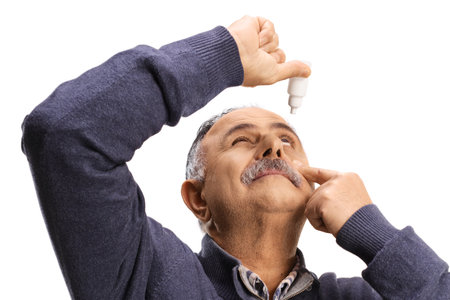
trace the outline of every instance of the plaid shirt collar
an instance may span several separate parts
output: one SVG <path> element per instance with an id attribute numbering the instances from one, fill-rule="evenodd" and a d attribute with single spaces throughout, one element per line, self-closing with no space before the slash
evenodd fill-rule
<path id="1" fill-rule="evenodd" d="M 304 268 L 303 258 L 301 252 L 298 250 L 296 256 L 297 260 L 295 265 L 289 274 L 285 279 L 281 281 L 274 293 L 273 300 L 281 300 L 285 299 L 299 293 L 304 290 L 308 288 L 312 282 L 308 280 L 309 283 L 307 288 L 304 288 L 304 284 L 296 284 L 295 286 L 299 289 L 298 293 L 297 293 L 297 289 L 293 290 L 291 289 L 293 282 L 297 279 L 304 279 L 296 281 L 299 282 L 304 283 L 305 275 L 309 279 L 310 275 Z M 249 291 L 260 299 L 269 300 L 270 296 L 267 287 L 257 274 L 253 272 L 241 264 L 238 269 L 241 279 L 245 286 Z"/>

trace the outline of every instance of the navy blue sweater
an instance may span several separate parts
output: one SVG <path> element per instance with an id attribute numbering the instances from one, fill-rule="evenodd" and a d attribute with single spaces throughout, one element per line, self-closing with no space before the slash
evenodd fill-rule
<path id="1" fill-rule="evenodd" d="M 225 88 L 242 84 L 243 72 L 236 44 L 225 28 L 218 27 L 210 31 L 165 46 L 160 49 L 142 46 L 120 53 L 74 80 L 62 84 L 26 118 L 23 124 L 22 148 L 28 159 L 44 218 L 63 274 L 72 297 L 78 299 L 254 299 L 243 286 L 236 272 L 239 261 L 219 248 L 207 235 L 204 239 L 202 251 L 198 254 L 194 253 L 170 231 L 146 215 L 144 198 L 126 165 L 136 150 L 151 136 L 159 132 L 163 125 L 176 125 L 182 116 L 188 116 L 205 105 Z M 374 205 L 369 205 L 356 212 L 340 231 L 337 240 L 341 246 L 357 255 L 369 265 L 361 278 L 339 279 L 332 273 L 327 273 L 318 278 L 311 276 L 304 289 L 292 299 L 378 299 L 382 297 L 394 299 L 450 299 L 450 278 L 447 264 L 437 257 L 409 227 L 400 231 L 389 224 Z"/>

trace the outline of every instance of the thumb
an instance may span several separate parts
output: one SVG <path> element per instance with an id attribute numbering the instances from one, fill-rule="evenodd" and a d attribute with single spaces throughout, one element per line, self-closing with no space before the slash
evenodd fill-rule
<path id="1" fill-rule="evenodd" d="M 282 63 L 277 65 L 278 70 L 277 73 L 278 76 L 277 81 L 279 81 L 293 77 L 309 77 L 311 73 L 311 70 L 309 66 L 304 63 L 300 61 L 290 61 L 288 62 Z"/>
<path id="2" fill-rule="evenodd" d="M 300 163 L 296 163 L 297 167 L 300 173 L 309 181 L 311 181 L 320 184 L 320 185 L 335 177 L 340 174 L 339 173 L 339 172 L 333 170 L 329 170 L 320 168 L 316 168 L 307 166 Z"/>

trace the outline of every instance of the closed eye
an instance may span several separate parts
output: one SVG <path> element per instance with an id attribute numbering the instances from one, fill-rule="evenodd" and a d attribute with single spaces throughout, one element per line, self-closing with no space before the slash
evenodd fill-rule
<path id="1" fill-rule="evenodd" d="M 237 137 L 237 138 L 233 140 L 232 145 L 233 146 L 238 143 L 241 142 L 251 142 L 251 140 L 245 136 L 241 136 Z"/>

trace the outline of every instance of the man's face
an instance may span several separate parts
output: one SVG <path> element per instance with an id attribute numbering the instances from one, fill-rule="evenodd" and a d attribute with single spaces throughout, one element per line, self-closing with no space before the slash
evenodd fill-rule
<path id="1" fill-rule="evenodd" d="M 245 108 L 231 112 L 219 119 L 206 135 L 202 143 L 206 158 L 206 176 L 201 196 L 207 201 L 215 222 L 225 224 L 235 218 L 243 218 L 256 214 L 293 213 L 303 215 L 305 204 L 312 191 L 311 186 L 296 170 L 292 162 L 296 160 L 308 165 L 308 162 L 300 141 L 285 120 L 273 113 L 259 108 Z M 280 170 L 268 163 L 269 167 L 253 168 L 253 172 L 248 173 L 248 168 L 259 162 L 275 159 L 282 163 L 286 162 L 297 177 L 297 181 L 288 172 L 286 168 Z"/>

